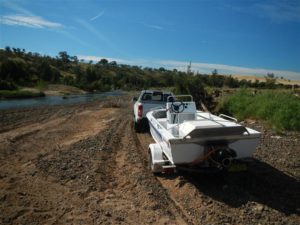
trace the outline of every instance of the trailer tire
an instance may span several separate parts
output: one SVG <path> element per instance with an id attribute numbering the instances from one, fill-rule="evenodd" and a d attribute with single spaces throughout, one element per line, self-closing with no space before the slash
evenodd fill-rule
<path id="1" fill-rule="evenodd" d="M 151 172 L 155 175 L 161 174 L 161 170 L 157 168 L 158 167 L 153 164 L 153 160 L 151 152 L 151 149 L 149 149 L 148 154 L 148 166 Z"/>

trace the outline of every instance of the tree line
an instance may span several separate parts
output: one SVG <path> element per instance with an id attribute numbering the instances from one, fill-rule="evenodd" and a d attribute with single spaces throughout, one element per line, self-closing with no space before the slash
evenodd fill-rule
<path id="1" fill-rule="evenodd" d="M 0 50 L 0 89 L 12 90 L 16 89 L 20 86 L 36 86 L 42 84 L 62 84 L 74 86 L 87 91 L 107 91 L 120 89 L 125 90 L 135 90 L 146 89 L 152 87 L 172 87 L 174 92 L 203 95 L 205 86 L 220 88 L 222 87 L 235 88 L 243 87 L 264 88 L 292 88 L 288 85 L 276 84 L 276 79 L 269 74 L 266 78 L 266 82 L 260 82 L 257 80 L 253 82 L 245 80 L 240 81 L 230 76 L 219 75 L 216 69 L 210 74 L 195 74 L 191 71 L 185 72 L 174 69 L 170 70 L 163 68 L 155 68 L 135 66 L 123 64 L 119 64 L 114 61 L 109 62 L 106 58 L 96 62 L 87 62 L 80 60 L 75 56 L 71 56 L 65 51 L 60 51 L 56 57 L 52 57 L 45 55 L 41 55 L 38 53 L 28 52 L 24 49 L 7 47 Z"/>

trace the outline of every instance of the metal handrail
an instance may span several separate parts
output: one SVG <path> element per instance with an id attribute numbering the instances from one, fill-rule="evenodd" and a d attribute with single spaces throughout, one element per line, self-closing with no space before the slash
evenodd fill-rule
<path id="1" fill-rule="evenodd" d="M 236 122 L 238 122 L 238 120 L 236 118 L 228 116 L 228 115 L 223 114 L 219 114 L 219 118 L 220 117 L 226 118 L 232 120 Z"/>
<path id="2" fill-rule="evenodd" d="M 165 107 L 161 106 L 155 106 L 157 107 L 150 108 L 149 111 L 152 111 L 161 109 L 165 109 Z"/>

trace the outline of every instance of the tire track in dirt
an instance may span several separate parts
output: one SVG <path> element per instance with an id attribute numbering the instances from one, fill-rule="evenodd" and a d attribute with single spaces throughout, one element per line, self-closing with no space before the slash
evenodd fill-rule
<path id="1" fill-rule="evenodd" d="M 105 165 L 97 168 L 97 171 L 110 178 L 106 184 L 106 188 L 101 191 L 102 200 L 100 205 L 97 207 L 99 211 L 103 216 L 97 218 L 97 222 L 104 223 L 141 224 L 186 224 L 185 220 L 180 214 L 170 201 L 164 190 L 159 184 L 155 178 L 151 176 L 145 167 L 139 151 L 134 140 L 130 115 L 127 116 L 127 111 L 121 113 L 114 123 L 110 126 L 107 137 L 113 135 L 109 142 L 104 147 L 107 155 L 98 161 Z M 99 190 L 89 193 L 88 197 L 99 195 Z M 98 183 L 103 185 L 103 179 Z"/>
<path id="2" fill-rule="evenodd" d="M 184 208 L 176 199 L 172 193 L 172 189 L 174 189 L 174 187 L 166 185 L 166 184 L 163 177 L 156 176 L 151 173 L 148 163 L 148 148 L 149 144 L 154 143 L 154 141 L 150 135 L 149 133 L 135 133 L 134 130 L 132 135 L 135 137 L 136 146 L 140 149 L 140 154 L 142 155 L 143 159 L 144 166 L 146 167 L 149 172 L 149 175 L 155 177 L 157 180 L 160 184 L 161 188 L 164 189 L 168 196 L 170 200 L 174 205 L 180 213 L 184 219 L 185 218 L 190 224 L 199 224 L 199 221 L 195 221 Z M 161 175 L 168 177 L 172 179 L 179 179 L 175 177 L 177 176 L 176 175 Z M 175 181 L 175 186 L 179 185 Z"/>
<path id="3" fill-rule="evenodd" d="M 157 224 L 185 224 L 189 223 L 187 218 L 173 203 L 165 189 L 160 184 L 152 175 L 146 166 L 145 167 L 146 162 L 141 151 L 140 147 L 137 143 L 136 136 L 133 129 L 131 115 L 127 116 L 131 119 L 127 119 L 126 134 L 122 142 L 125 148 L 119 149 L 117 157 L 119 164 L 119 169 L 123 170 L 120 175 L 121 185 L 124 187 L 135 190 L 129 200 L 133 198 L 138 207 L 142 207 L 145 212 L 139 211 L 143 216 L 141 217 L 149 217 L 146 221 Z M 124 176 L 129 173 L 130 175 Z"/>

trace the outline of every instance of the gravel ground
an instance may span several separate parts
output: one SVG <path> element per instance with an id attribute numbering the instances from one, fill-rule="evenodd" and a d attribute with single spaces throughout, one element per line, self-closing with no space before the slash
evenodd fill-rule
<path id="1" fill-rule="evenodd" d="M 210 175 L 180 172 L 174 175 L 153 176 L 147 166 L 147 147 L 153 141 L 149 133 L 136 134 L 133 128 L 131 107 L 127 96 L 122 98 L 117 105 L 107 101 L 96 101 L 86 104 L 0 111 L 0 224 L 296 224 L 300 224 L 300 181 L 300 132 L 287 132 L 279 136 L 260 123 L 246 120 L 246 124 L 262 132 L 262 139 L 252 161 L 248 163 L 248 171 L 240 173 L 230 173 L 219 175 Z"/>

